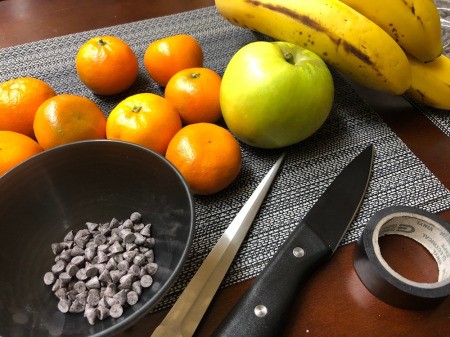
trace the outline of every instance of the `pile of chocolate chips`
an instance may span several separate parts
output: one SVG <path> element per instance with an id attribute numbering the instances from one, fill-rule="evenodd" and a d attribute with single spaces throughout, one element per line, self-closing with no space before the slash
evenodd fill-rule
<path id="1" fill-rule="evenodd" d="M 141 213 L 133 212 L 128 219 L 121 221 L 114 218 L 108 223 L 101 224 L 87 221 L 86 228 L 75 232 L 71 231 L 64 237 L 63 241 L 50 245 L 56 260 L 50 271 L 44 274 L 44 283 L 52 286 L 52 290 L 59 299 L 58 308 L 61 312 L 79 313 L 83 312 L 89 323 L 93 326 L 97 319 L 102 320 L 107 317 L 117 318 L 121 316 L 126 305 L 134 305 L 138 300 L 142 292 L 142 288 L 150 287 L 154 281 L 152 277 L 156 272 L 158 267 L 154 260 L 154 254 L 153 249 L 155 241 L 151 234 L 151 224 L 144 224 L 141 220 Z"/>

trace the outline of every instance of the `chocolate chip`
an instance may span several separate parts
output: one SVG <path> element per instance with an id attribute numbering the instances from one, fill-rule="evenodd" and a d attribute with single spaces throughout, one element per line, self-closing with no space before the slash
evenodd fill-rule
<path id="1" fill-rule="evenodd" d="M 140 267 L 134 264 L 129 268 L 128 273 L 136 277 L 140 275 Z"/>
<path id="2" fill-rule="evenodd" d="M 106 266 L 106 268 L 107 270 L 111 270 L 117 268 L 117 263 L 114 258 L 110 258 L 107 263 Z"/>
<path id="3" fill-rule="evenodd" d="M 119 233 L 119 235 L 122 240 L 125 244 L 133 243 L 135 240 L 135 235 L 136 234 L 132 233 L 131 229 L 127 229 L 123 228 Z"/>
<path id="4" fill-rule="evenodd" d="M 139 233 L 135 233 L 135 238 L 134 243 L 139 246 L 144 244 L 146 237 L 143 235 Z"/>
<path id="5" fill-rule="evenodd" d="M 90 280 L 86 282 L 86 285 L 87 289 L 99 289 L 100 287 L 100 283 L 97 276 L 92 277 Z"/>
<path id="6" fill-rule="evenodd" d="M 109 311 L 110 316 L 114 318 L 119 318 L 123 313 L 123 308 L 119 303 L 112 305 Z"/>
<path id="7" fill-rule="evenodd" d="M 154 248 L 155 244 L 155 239 L 152 237 L 150 237 L 146 239 L 143 245 L 148 248 Z"/>
<path id="8" fill-rule="evenodd" d="M 114 254 L 116 254 L 124 251 L 123 247 L 121 245 L 118 241 L 116 241 L 109 247 L 109 251 Z"/>
<path id="9" fill-rule="evenodd" d="M 154 254 L 153 250 L 148 250 L 148 251 L 144 253 L 144 257 L 146 258 L 148 263 L 154 262 Z"/>
<path id="10" fill-rule="evenodd" d="M 102 263 L 95 263 L 93 266 L 98 270 L 98 274 L 101 274 L 106 268 L 106 264 Z"/>
<path id="11" fill-rule="evenodd" d="M 86 274 L 86 269 L 84 268 L 80 268 L 77 272 L 76 274 L 76 278 L 79 280 L 86 280 L 88 278 Z"/>
<path id="12" fill-rule="evenodd" d="M 87 307 L 89 308 L 85 308 L 85 312 L 84 315 L 88 321 L 90 325 L 95 325 L 95 324 L 97 317 L 97 309 L 95 308 Z"/>
<path id="13" fill-rule="evenodd" d="M 107 305 L 107 306 L 111 308 L 112 306 L 116 304 L 120 304 L 118 299 L 114 297 L 104 297 L 105 301 Z"/>
<path id="14" fill-rule="evenodd" d="M 125 260 L 129 263 L 132 262 L 132 261 L 137 254 L 138 254 L 137 251 L 127 251 L 122 254 L 122 255 Z"/>
<path id="15" fill-rule="evenodd" d="M 137 303 L 139 298 L 139 295 L 134 291 L 129 291 L 127 294 L 127 302 L 129 305 L 133 305 Z"/>
<path id="16" fill-rule="evenodd" d="M 113 296 L 114 298 L 118 300 L 118 302 L 122 307 L 127 301 L 127 290 L 121 290 Z"/>
<path id="17" fill-rule="evenodd" d="M 134 276 L 131 274 L 126 274 L 122 276 L 119 281 L 119 289 L 129 289 L 131 286 L 133 279 Z"/>
<path id="18" fill-rule="evenodd" d="M 67 313 L 68 312 L 70 307 L 71 307 L 71 301 L 67 299 L 61 299 L 58 303 L 58 305 L 57 306 L 59 311 L 63 313 Z"/>
<path id="19" fill-rule="evenodd" d="M 80 266 L 85 263 L 85 257 L 81 255 L 77 255 L 79 256 L 74 256 L 71 261 L 71 263 L 75 265 Z"/>
<path id="20" fill-rule="evenodd" d="M 87 300 L 86 300 L 89 305 L 94 307 L 97 306 L 100 300 L 100 291 L 97 289 L 90 289 L 88 293 Z"/>
<path id="21" fill-rule="evenodd" d="M 64 238 L 63 241 L 68 242 L 73 242 L 74 238 L 74 234 L 72 230 L 68 232 Z"/>
<path id="22" fill-rule="evenodd" d="M 75 299 L 70 306 L 69 310 L 68 311 L 72 313 L 79 313 L 84 311 L 85 307 L 85 306 L 80 300 L 76 299 Z"/>
<path id="23" fill-rule="evenodd" d="M 72 277 L 74 277 L 78 271 L 79 269 L 80 268 L 76 265 L 72 263 L 68 263 L 66 267 L 66 272 Z"/>
<path id="24" fill-rule="evenodd" d="M 122 226 L 123 229 L 129 229 L 133 228 L 133 224 L 134 225 L 132 221 L 130 219 L 126 219 L 121 226 Z"/>
<path id="25" fill-rule="evenodd" d="M 142 223 L 135 223 L 133 226 L 133 231 L 135 232 L 139 232 L 146 226 Z"/>
<path id="26" fill-rule="evenodd" d="M 111 229 L 119 227 L 120 223 L 118 219 L 114 218 L 110 221 L 109 225 L 109 229 Z"/>
<path id="27" fill-rule="evenodd" d="M 140 281 L 136 281 L 132 283 L 131 289 L 139 295 L 141 295 L 142 291 L 142 287 L 141 286 Z"/>
<path id="28" fill-rule="evenodd" d="M 135 256 L 133 260 L 133 263 L 139 266 L 141 266 L 145 264 L 146 260 L 143 254 L 139 254 Z"/>
<path id="29" fill-rule="evenodd" d="M 112 282 L 111 276 L 110 275 L 109 270 L 105 269 L 98 277 L 99 281 L 106 283 L 108 283 Z"/>
<path id="30" fill-rule="evenodd" d="M 120 262 L 117 265 L 117 269 L 121 271 L 128 271 L 129 267 L 129 262 L 126 260 L 124 260 Z"/>
<path id="31" fill-rule="evenodd" d="M 153 263 L 149 263 L 144 266 L 144 267 L 146 271 L 149 275 L 154 275 L 156 272 L 158 268 L 158 266 L 157 264 L 152 262 Z"/>
<path id="32" fill-rule="evenodd" d="M 94 248 L 86 248 L 84 252 L 84 257 L 85 255 L 86 260 L 91 261 L 93 260 L 96 255 L 96 249 Z"/>
<path id="33" fill-rule="evenodd" d="M 58 275 L 59 274 L 64 271 L 66 266 L 66 262 L 62 260 L 59 260 L 52 266 L 51 270 L 53 273 Z"/>
<path id="34" fill-rule="evenodd" d="M 54 283 L 52 287 L 52 291 L 55 292 L 59 289 L 61 288 L 61 282 L 58 277 Z"/>
<path id="35" fill-rule="evenodd" d="M 113 297 L 115 295 L 116 291 L 116 285 L 113 283 L 109 283 L 104 292 L 104 296 L 109 297 Z"/>
<path id="36" fill-rule="evenodd" d="M 72 257 L 71 253 L 71 249 L 66 249 L 62 251 L 59 255 L 60 259 L 67 262 L 71 261 Z"/>
<path id="37" fill-rule="evenodd" d="M 94 242 L 96 245 L 100 245 L 106 243 L 107 241 L 107 239 L 105 235 L 103 234 L 98 234 L 94 236 Z"/>
<path id="38" fill-rule="evenodd" d="M 150 237 L 151 235 L 151 224 L 147 224 L 140 232 L 140 234 L 141 234 L 146 237 Z"/>
<path id="39" fill-rule="evenodd" d="M 100 320 L 102 320 L 108 317 L 109 317 L 109 309 L 105 306 L 100 306 L 100 304 L 97 308 L 97 318 Z"/>
<path id="40" fill-rule="evenodd" d="M 54 283 L 56 278 L 54 274 L 51 272 L 46 272 L 44 275 L 44 282 L 46 285 L 50 285 Z"/>
<path id="41" fill-rule="evenodd" d="M 130 220 L 134 223 L 136 223 L 140 221 L 142 216 L 141 215 L 139 212 L 133 212 L 130 216 Z"/>
<path id="42" fill-rule="evenodd" d="M 93 265 L 87 265 L 85 269 L 86 275 L 88 278 L 92 278 L 97 275 L 98 275 L 98 269 Z"/>
<path id="43" fill-rule="evenodd" d="M 145 275 L 141 277 L 140 282 L 140 283 L 143 288 L 147 288 L 151 286 L 153 282 L 153 278 L 149 275 Z"/>
<path id="44" fill-rule="evenodd" d="M 68 284 L 72 278 L 67 272 L 63 272 L 59 274 L 59 278 L 61 282 L 61 285 L 62 287 Z"/>
<path id="45" fill-rule="evenodd" d="M 94 231 L 99 227 L 99 224 L 97 223 L 90 222 L 86 222 L 86 225 L 88 229 L 88 231 L 92 233 Z"/>
<path id="46" fill-rule="evenodd" d="M 64 247 L 61 243 L 53 243 L 52 245 L 51 243 L 51 248 L 54 255 L 58 255 L 63 251 Z"/>
<path id="47" fill-rule="evenodd" d="M 118 284 L 118 283 L 120 279 L 125 273 L 125 271 L 115 270 L 111 270 L 110 273 L 111 279 L 113 283 Z"/>
<path id="48" fill-rule="evenodd" d="M 81 281 L 79 281 L 75 283 L 74 288 L 78 293 L 82 293 L 86 291 L 86 286 L 85 282 Z"/>

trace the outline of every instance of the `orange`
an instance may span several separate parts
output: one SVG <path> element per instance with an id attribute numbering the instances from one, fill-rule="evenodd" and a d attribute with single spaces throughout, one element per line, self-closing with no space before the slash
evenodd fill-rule
<path id="1" fill-rule="evenodd" d="M 177 111 L 171 103 L 163 97 L 152 93 L 140 93 L 126 98 L 122 101 L 112 110 L 107 119 L 106 132 L 108 139 L 119 140 L 125 141 L 141 145 L 150 149 L 163 155 L 172 137 L 180 130 L 182 125 L 180 117 Z"/>
<path id="2" fill-rule="evenodd" d="M 80 47 L 75 60 L 77 73 L 81 81 L 94 93 L 100 95 L 113 95 L 124 91 L 130 87 L 135 81 L 138 75 L 139 70 L 137 57 L 127 43 L 117 37 L 111 36 L 98 36 L 88 40 Z"/>
<path id="3" fill-rule="evenodd" d="M 189 68 L 179 71 L 169 80 L 165 89 L 165 97 L 174 104 L 180 114 L 182 121 L 187 124 L 203 122 L 215 123 L 222 117 L 219 97 L 221 81 L 221 77 L 217 73 L 210 69 L 202 68 Z"/>
<path id="4" fill-rule="evenodd" d="M 165 86 L 171 77 L 179 71 L 183 69 L 203 66 L 203 51 L 199 43 L 191 36 L 184 34 L 179 34 L 177 35 L 167 37 L 151 42 L 147 48 L 144 55 L 144 64 L 149 74 L 153 79 L 157 83 L 161 86 Z"/>
<path id="5" fill-rule="evenodd" d="M 39 153 L 43 151 L 42 147 L 33 139 L 23 134 L 11 131 L 0 131 L 0 176 L 2 175 L 20 163 L 34 155 Z"/>
<path id="6" fill-rule="evenodd" d="M 237 177 L 240 171 L 242 159 L 240 147 L 237 141 L 228 130 L 215 124 L 209 123 L 195 123 L 183 127 L 173 138 L 169 144 L 166 154 L 166 158 L 177 168 L 186 180 L 194 194 L 209 195 L 221 191 L 232 183 Z"/>
<path id="7" fill-rule="evenodd" d="M 64 144 L 77 141 L 92 139 L 100 139 L 105 138 L 106 132 L 106 117 L 97 105 L 91 100 L 85 97 L 68 94 L 62 94 L 53 97 L 44 102 L 37 110 L 34 121 L 34 130 L 37 141 L 42 147 L 45 150 Z"/>
<path id="8" fill-rule="evenodd" d="M 21 77 L 4 82 L 0 84 L 0 130 L 8 130 L 18 132 L 34 138 L 33 127 L 34 116 L 39 106 L 47 99 L 57 95 L 50 85 L 40 79 L 29 77 Z"/>

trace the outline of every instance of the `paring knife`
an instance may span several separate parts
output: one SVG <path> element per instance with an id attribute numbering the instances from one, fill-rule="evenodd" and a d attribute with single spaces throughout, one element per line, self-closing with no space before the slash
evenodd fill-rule
<path id="1" fill-rule="evenodd" d="M 279 336 L 283 329 L 284 322 L 292 310 L 300 310 L 301 308 L 293 309 L 292 305 L 298 291 L 302 284 L 313 270 L 330 258 L 339 245 L 346 231 L 356 214 L 364 197 L 372 171 L 374 152 L 374 148 L 372 144 L 357 156 L 335 179 L 289 236 L 244 295 L 217 329 L 213 336 L 219 337 L 256 336 L 260 337 Z"/>
<path id="2" fill-rule="evenodd" d="M 201 320 L 229 268 L 259 209 L 271 185 L 284 158 L 284 153 L 276 162 L 263 179 L 223 234 L 211 251 L 185 289 L 164 319 L 151 336 L 154 337 L 188 337 L 192 336 Z"/>

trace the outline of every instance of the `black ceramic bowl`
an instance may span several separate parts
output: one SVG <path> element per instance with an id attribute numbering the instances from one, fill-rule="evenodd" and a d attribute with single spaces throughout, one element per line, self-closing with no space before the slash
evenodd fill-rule
<path id="1" fill-rule="evenodd" d="M 160 300 L 176 279 L 187 257 L 194 234 L 194 216 L 192 196 L 186 183 L 176 169 L 163 157 L 145 148 L 127 143 L 105 140 L 73 143 L 45 151 L 19 165 L 0 178 L 0 337 L 47 336 L 111 336 L 131 325 L 148 312 Z M 43 276 L 55 262 L 51 244 L 62 240 L 69 231 L 84 228 L 87 221 L 108 222 L 114 217 L 120 220 L 126 219 L 135 211 L 141 212 L 143 221 L 152 223 L 152 235 L 155 239 L 154 256 L 159 267 L 151 287 L 145 288 L 138 302 L 132 306 L 125 307 L 122 317 L 116 318 L 106 318 L 91 326 L 82 313 L 62 313 L 57 309 L 58 300 L 49 286 L 44 284 Z"/>

